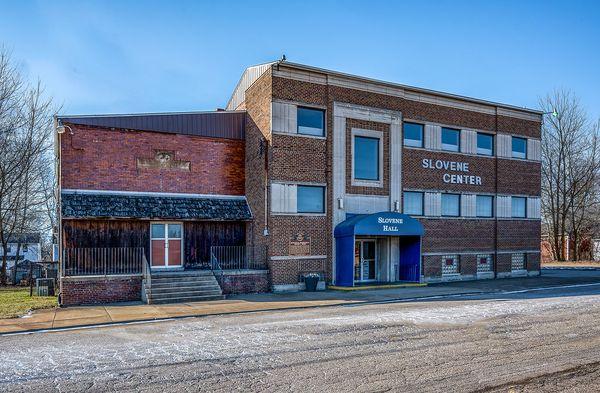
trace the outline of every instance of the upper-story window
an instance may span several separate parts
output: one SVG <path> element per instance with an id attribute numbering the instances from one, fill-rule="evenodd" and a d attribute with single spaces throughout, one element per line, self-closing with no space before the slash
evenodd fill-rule
<path id="1" fill-rule="evenodd" d="M 512 217 L 517 218 L 525 218 L 526 216 L 526 204 L 527 198 L 523 197 L 514 197 L 514 195 L 511 199 L 511 212 Z"/>
<path id="2" fill-rule="evenodd" d="M 492 156 L 494 154 L 493 145 L 494 138 L 493 135 L 477 132 L 477 154 L 482 155 Z"/>
<path id="3" fill-rule="evenodd" d="M 423 192 L 409 192 L 404 192 L 403 205 L 403 210 L 404 214 L 412 215 L 416 215 L 418 216 L 423 215 L 423 202 L 424 196 Z"/>
<path id="4" fill-rule="evenodd" d="M 316 109 L 312 108 L 298 107 L 297 110 L 297 133 L 300 134 L 315 136 L 324 136 L 324 110 Z"/>
<path id="5" fill-rule="evenodd" d="M 518 137 L 512 137 L 512 157 L 515 158 L 519 158 L 523 159 L 527 158 L 527 139 Z"/>
<path id="6" fill-rule="evenodd" d="M 380 145 L 380 139 L 376 138 L 361 136 L 354 136 L 354 152 L 353 156 L 354 162 L 354 179 L 360 180 L 375 181 L 380 180 Z"/>
<path id="7" fill-rule="evenodd" d="M 493 196 L 485 195 L 476 195 L 476 217 L 493 217 Z"/>
<path id="8" fill-rule="evenodd" d="M 325 188 L 321 186 L 315 186 L 297 185 L 297 213 L 325 213 L 325 206 L 324 202 L 325 198 Z"/>
<path id="9" fill-rule="evenodd" d="M 456 152 L 460 151 L 460 130 L 442 127 L 441 133 L 442 149 L 443 150 Z"/>
<path id="10" fill-rule="evenodd" d="M 460 194 L 447 194 L 445 193 L 441 195 L 441 216 L 460 216 Z"/>
<path id="11" fill-rule="evenodd" d="M 405 122 L 403 125 L 404 143 L 405 146 L 419 147 L 423 147 L 423 125 L 414 123 Z"/>

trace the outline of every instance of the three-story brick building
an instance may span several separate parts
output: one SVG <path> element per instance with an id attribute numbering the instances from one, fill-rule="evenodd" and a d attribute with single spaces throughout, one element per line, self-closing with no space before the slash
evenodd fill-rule
<path id="1" fill-rule="evenodd" d="M 176 214 L 163 212 L 168 202 L 150 202 L 152 214 L 133 214 L 140 205 L 128 205 L 128 223 L 149 234 L 157 220 L 183 226 L 182 247 L 176 269 L 204 267 L 215 271 L 223 288 L 224 255 L 216 256 L 217 247 L 243 246 L 244 264 L 261 259 L 267 270 L 270 290 L 302 290 L 304 274 L 318 272 L 323 282 L 345 287 L 368 283 L 495 278 L 540 274 L 540 131 L 542 114 L 538 111 L 396 84 L 281 61 L 250 67 L 244 72 L 224 112 L 204 114 L 170 114 L 174 119 L 158 128 L 150 126 L 157 115 L 146 115 L 137 123 L 126 117 L 61 117 L 58 122 L 78 129 L 59 138 L 62 196 L 63 249 L 82 247 L 71 243 L 73 226 L 103 225 L 110 234 L 109 222 L 116 219 L 114 210 L 101 217 L 79 212 L 65 214 L 72 205 L 99 204 L 97 200 L 74 203 L 83 195 L 112 195 L 112 203 L 119 204 L 132 193 L 143 193 L 146 197 L 206 199 L 236 201 L 235 214 L 217 213 L 208 205 L 181 205 Z M 239 269 L 235 286 L 251 290 L 264 290 L 265 276 Z M 233 220 L 244 237 L 211 236 L 199 228 L 215 222 L 230 226 Z M 137 236 L 136 246 L 144 248 L 151 260 L 169 255 L 154 249 L 153 237 Z M 202 123 L 200 117 L 243 117 L 243 122 Z M 175 130 L 185 115 L 194 117 L 183 133 Z M 96 247 L 104 241 L 90 231 L 84 237 Z M 203 244 L 202 258 L 187 238 Z M 140 276 L 135 292 L 149 282 Z M 168 164 L 158 156 L 166 151 Z"/>

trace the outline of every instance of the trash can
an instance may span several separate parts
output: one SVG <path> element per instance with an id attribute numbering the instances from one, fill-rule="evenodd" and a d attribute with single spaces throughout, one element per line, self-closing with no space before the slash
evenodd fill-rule
<path id="1" fill-rule="evenodd" d="M 305 289 L 306 292 L 315 292 L 317 289 L 317 287 L 319 279 L 319 275 L 317 274 L 309 274 L 304 276 L 304 280 L 306 288 Z"/>

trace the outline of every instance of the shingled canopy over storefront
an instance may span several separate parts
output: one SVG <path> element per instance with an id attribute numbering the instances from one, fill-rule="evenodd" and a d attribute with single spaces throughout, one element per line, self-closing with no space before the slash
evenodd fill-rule
<path id="1" fill-rule="evenodd" d="M 251 219 L 250 209 L 244 197 L 229 197 L 175 196 L 132 195 L 110 194 L 77 193 L 64 192 L 61 194 L 62 214 L 63 218 L 120 218 L 198 220 L 243 221 Z"/>

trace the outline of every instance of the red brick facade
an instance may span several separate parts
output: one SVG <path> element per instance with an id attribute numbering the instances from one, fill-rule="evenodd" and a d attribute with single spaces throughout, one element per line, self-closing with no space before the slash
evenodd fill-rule
<path id="1" fill-rule="evenodd" d="M 103 190 L 232 195 L 244 195 L 245 191 L 244 141 L 219 138 L 211 138 L 177 134 L 124 130 L 113 130 L 106 128 L 70 125 L 74 133 L 67 132 L 61 135 L 61 189 Z M 185 163 L 189 162 L 189 170 L 178 168 L 152 168 L 142 167 L 137 164 L 137 159 L 154 159 L 157 151 L 174 152 L 174 159 Z"/>
<path id="2" fill-rule="evenodd" d="M 75 305 L 98 304 L 118 302 L 137 301 L 141 300 L 141 286 L 142 282 L 141 277 L 122 278 L 120 277 L 108 277 L 104 278 L 100 277 L 75 277 L 71 278 L 63 278 L 61 281 L 61 304 L 65 306 Z"/>
<path id="3" fill-rule="evenodd" d="M 254 225 L 261 227 L 253 232 L 253 236 L 268 245 L 273 285 L 296 285 L 307 261 L 313 264 L 315 272 L 323 270 L 328 280 L 332 279 L 332 252 L 334 243 L 332 221 L 333 201 L 333 105 L 337 102 L 396 111 L 406 120 L 446 125 L 450 127 L 479 130 L 494 134 L 502 133 L 540 139 L 540 121 L 527 120 L 511 116 L 462 109 L 334 85 L 276 76 L 268 71 L 247 90 L 245 105 L 248 111 L 249 128 L 254 127 L 252 132 L 247 132 L 247 153 L 258 146 L 257 138 L 262 137 L 268 144 L 268 160 L 247 157 L 246 194 L 256 218 Z M 402 148 L 402 189 L 445 191 L 540 197 L 541 167 L 539 162 L 443 152 L 414 148 Z M 461 254 L 460 274 L 466 276 L 477 276 L 476 253 L 493 254 L 499 272 L 506 268 L 506 258 L 510 272 L 510 253 L 495 254 L 497 250 L 521 252 L 539 249 L 540 220 L 480 219 L 462 217 L 455 219 L 420 219 L 425 228 L 422 249 L 423 254 L 422 273 L 424 277 L 441 277 L 441 253 Z M 346 194 L 390 196 L 390 124 L 347 118 L 346 123 Z M 265 199 L 264 182 L 309 182 L 327 185 L 326 215 L 316 217 L 270 214 L 270 196 Z M 351 147 L 349 141 L 352 127 L 380 131 L 384 133 L 383 188 L 359 187 L 351 185 Z M 282 101 L 326 109 L 326 139 L 271 133 L 270 113 L 273 101 Z M 443 182 L 441 172 L 423 168 L 422 159 L 458 161 L 469 163 L 469 174 L 481 177 L 482 185 L 454 184 Z M 289 254 L 289 238 L 298 233 L 309 234 L 311 239 L 311 255 L 316 259 L 299 259 Z M 534 252 L 527 257 L 527 268 L 531 271 L 540 270 Z M 265 207 L 267 211 L 268 236 L 263 235 Z"/>

